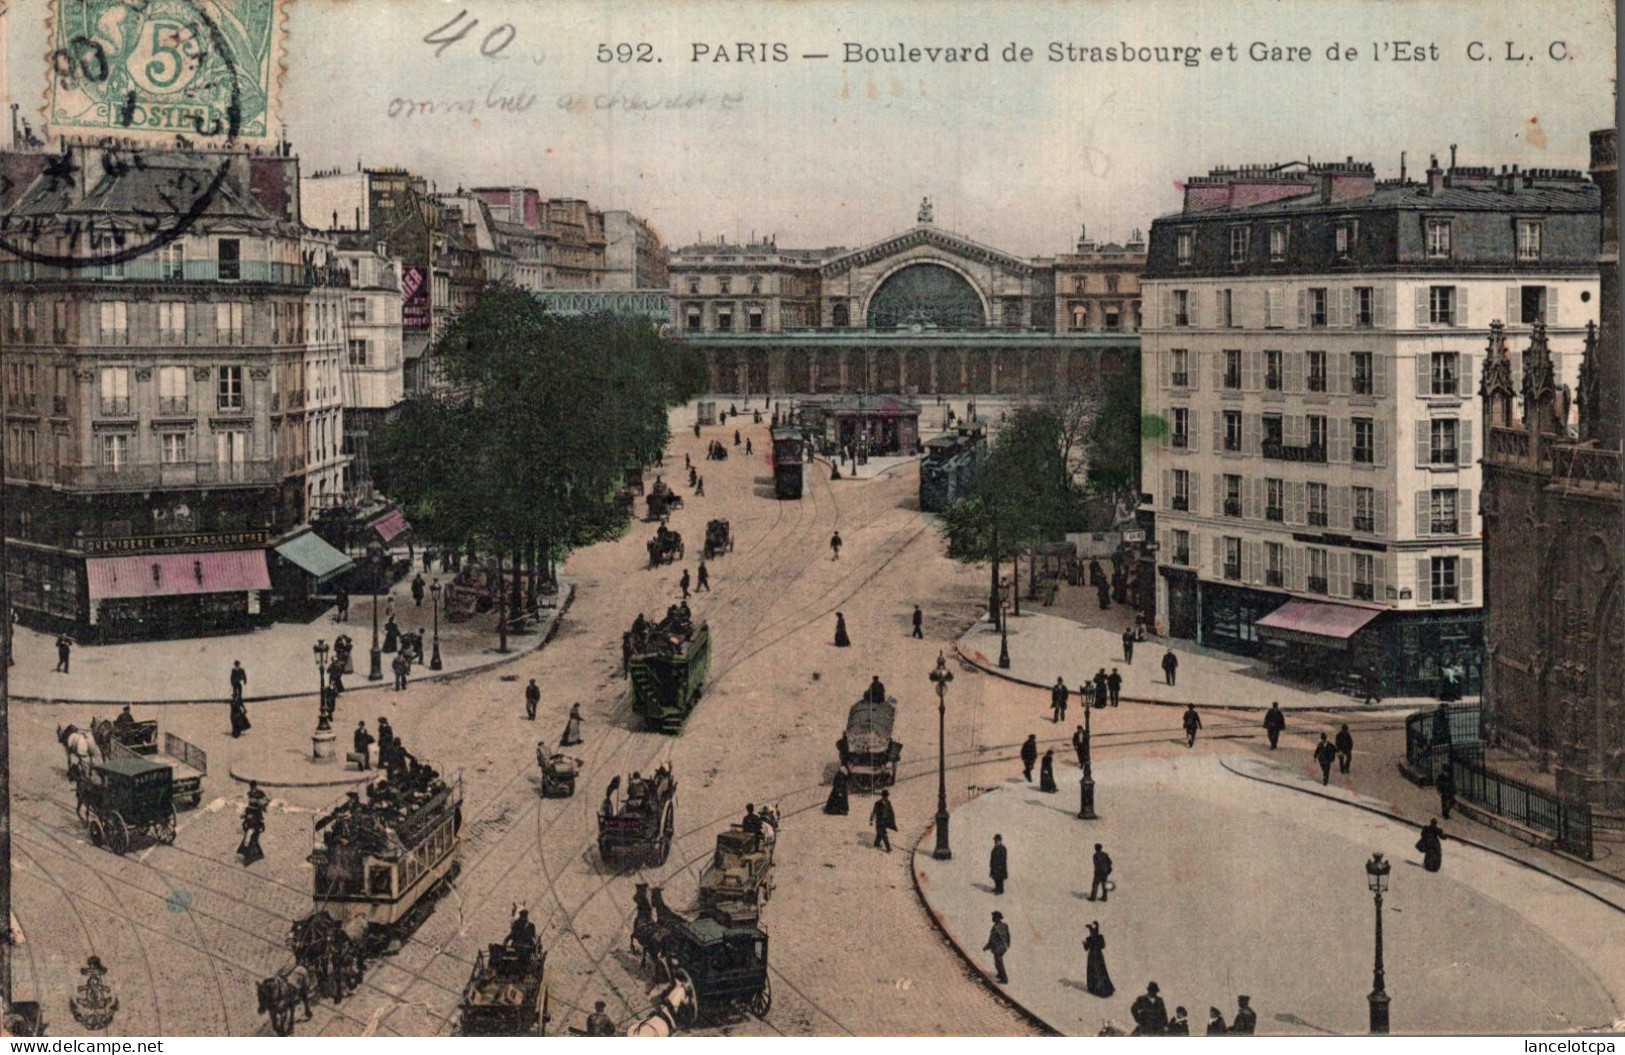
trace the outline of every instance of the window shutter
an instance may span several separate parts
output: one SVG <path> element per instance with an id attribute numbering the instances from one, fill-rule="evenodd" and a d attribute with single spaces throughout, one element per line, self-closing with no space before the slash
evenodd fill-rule
<path id="1" fill-rule="evenodd" d="M 1394 304 L 1387 289 L 1380 287 L 1373 287 L 1372 300 L 1374 322 L 1379 328 L 1393 328 L 1395 324 L 1392 312 Z"/>
<path id="2" fill-rule="evenodd" d="M 1456 286 L 1454 295 L 1455 302 L 1453 306 L 1453 326 L 1458 327 L 1467 327 L 1469 318 L 1468 311 L 1468 298 L 1469 288 L 1464 286 Z"/>
<path id="3" fill-rule="evenodd" d="M 1165 350 L 1158 354 L 1165 366 L 1159 371 L 1160 388 L 1166 390 L 1172 386 L 1172 376 L 1174 372 L 1174 356 L 1172 350 Z"/>
<path id="4" fill-rule="evenodd" d="M 1423 557 L 1416 560 L 1416 602 L 1420 605 L 1431 604 L 1431 562 L 1429 557 Z"/>
<path id="5" fill-rule="evenodd" d="M 1333 463 L 1348 463 L 1350 459 L 1350 428 L 1348 419 L 1336 418 L 1329 418 L 1327 422 L 1328 434 L 1328 458 Z"/>
<path id="6" fill-rule="evenodd" d="M 1469 603 L 1473 601 L 1474 573 L 1472 557 L 1463 557 L 1458 560 L 1458 592 L 1459 600 L 1463 603 Z"/>
<path id="7" fill-rule="evenodd" d="M 1254 544 L 1244 541 L 1241 547 L 1241 562 L 1242 582 L 1254 582 Z"/>
<path id="8" fill-rule="evenodd" d="M 1223 309 L 1226 290 L 1217 288 L 1214 292 L 1213 302 L 1214 310 L 1214 326 L 1221 326 L 1225 324 L 1224 313 Z"/>
<path id="9" fill-rule="evenodd" d="M 1306 488 L 1303 482 L 1289 482 L 1285 484 L 1286 507 L 1284 513 L 1287 524 L 1302 525 L 1306 522 L 1305 508 L 1306 502 Z"/>
<path id="10" fill-rule="evenodd" d="M 1415 362 L 1416 394 L 1419 398 L 1430 395 L 1432 390 L 1431 357 L 1429 353 L 1424 352 L 1416 355 Z"/>
<path id="11" fill-rule="evenodd" d="M 1469 419 L 1462 419 L 1458 421 L 1457 431 L 1458 465 L 1468 467 L 1474 465 L 1472 431 L 1473 422 Z"/>
<path id="12" fill-rule="evenodd" d="M 1387 491 L 1378 489 L 1373 494 L 1373 521 L 1374 533 L 1379 536 L 1386 537 L 1388 530 L 1387 517 L 1388 497 Z"/>
<path id="13" fill-rule="evenodd" d="M 1386 554 L 1373 554 L 1372 569 L 1373 599 L 1379 603 L 1386 600 L 1388 573 L 1388 558 Z"/>
<path id="14" fill-rule="evenodd" d="M 1380 352 L 1374 352 L 1372 356 L 1373 382 L 1373 397 L 1381 398 L 1387 396 L 1388 378 L 1388 358 Z"/>
<path id="15" fill-rule="evenodd" d="M 1300 328 L 1308 328 L 1308 305 L 1307 290 L 1300 288 L 1297 292 L 1297 326 Z"/>
<path id="16" fill-rule="evenodd" d="M 1261 354 L 1256 351 L 1245 351 L 1243 355 L 1243 391 L 1256 392 L 1261 390 Z"/>
<path id="17" fill-rule="evenodd" d="M 1215 536 L 1212 540 L 1212 566 L 1211 577 L 1217 580 L 1223 578 L 1224 544 L 1222 537 Z"/>
<path id="18" fill-rule="evenodd" d="M 1329 591 L 1333 596 L 1346 597 L 1350 596 L 1351 554 L 1341 551 L 1332 551 L 1329 555 Z"/>
<path id="19" fill-rule="evenodd" d="M 1375 421 L 1373 427 L 1375 446 L 1374 457 L 1376 466 L 1386 466 L 1388 462 L 1388 423 L 1381 421 Z"/>
<path id="20" fill-rule="evenodd" d="M 1352 287 L 1346 287 L 1338 291 L 1337 299 L 1338 307 L 1338 314 L 1337 325 L 1341 327 L 1352 327 L 1354 323 L 1353 292 Z"/>
<path id="21" fill-rule="evenodd" d="M 1165 450 L 1171 448 L 1172 423 L 1171 408 L 1163 407 L 1161 413 L 1161 417 L 1164 424 L 1159 442 L 1160 447 Z"/>
<path id="22" fill-rule="evenodd" d="M 1223 390 L 1224 386 L 1225 361 L 1226 357 L 1224 352 L 1220 350 L 1207 353 L 1211 365 L 1212 387 L 1215 392 Z"/>
<path id="23" fill-rule="evenodd" d="M 1469 489 L 1458 490 L 1457 503 L 1460 534 L 1470 536 L 1476 535 L 1474 520 L 1473 491 Z"/>
<path id="24" fill-rule="evenodd" d="M 1201 367 L 1205 356 L 1210 353 L 1205 353 L 1200 350 L 1191 350 L 1187 352 L 1186 389 L 1194 391 L 1200 389 Z"/>
<path id="25" fill-rule="evenodd" d="M 1417 468 L 1426 467 L 1430 462 L 1430 427 L 1428 419 L 1423 419 L 1416 422 L 1415 452 Z"/>
<path id="26" fill-rule="evenodd" d="M 1329 489 L 1329 517 L 1331 525 L 1335 528 L 1343 530 L 1350 530 L 1352 522 L 1351 511 L 1351 488 L 1346 486 L 1334 486 Z"/>
<path id="27" fill-rule="evenodd" d="M 1199 484 L 1200 474 L 1193 471 L 1188 474 L 1187 487 L 1188 510 L 1191 515 L 1199 515 L 1200 508 L 1200 491 Z"/>
<path id="28" fill-rule="evenodd" d="M 1559 324 L 1558 319 L 1558 313 L 1559 287 L 1546 287 L 1544 309 L 1545 318 L 1548 329 L 1556 328 Z"/>
<path id="29" fill-rule="evenodd" d="M 1523 388 L 1523 352 L 1514 350 L 1510 355 L 1512 383 L 1515 389 L 1521 395 Z"/>
<path id="30" fill-rule="evenodd" d="M 1158 532 L 1159 547 L 1158 554 L 1160 563 L 1171 563 L 1173 559 L 1172 552 L 1172 530 L 1165 528 Z"/>
<path id="31" fill-rule="evenodd" d="M 1162 294 L 1161 317 L 1161 326 L 1165 329 L 1172 326 L 1173 312 L 1173 299 L 1171 290 L 1164 290 Z"/>
<path id="32" fill-rule="evenodd" d="M 1506 291 L 1506 304 L 1504 321 L 1507 326 L 1517 325 L 1521 319 L 1521 296 L 1518 286 L 1507 286 Z"/>
<path id="33" fill-rule="evenodd" d="M 1426 327 L 1429 323 L 1429 288 L 1424 286 L 1415 288 L 1415 325 L 1419 328 Z"/>
<path id="34" fill-rule="evenodd" d="M 1212 430 L 1213 440 L 1212 452 L 1217 453 L 1223 450 L 1224 430 L 1223 413 L 1219 411 L 1212 411 L 1213 428 Z"/>
<path id="35" fill-rule="evenodd" d="M 1331 390 L 1332 394 L 1349 395 L 1351 391 L 1351 362 L 1349 353 L 1345 352 L 1330 353 L 1331 363 Z"/>
<path id="36" fill-rule="evenodd" d="M 1291 588 L 1302 593 L 1306 587 L 1305 579 L 1307 572 L 1308 557 L 1307 550 L 1300 548 L 1294 548 L 1287 550 L 1291 555 Z"/>
<path id="37" fill-rule="evenodd" d="M 1458 358 L 1458 394 L 1465 398 L 1470 398 L 1475 392 L 1474 357 L 1470 354 L 1460 354 Z"/>
<path id="38" fill-rule="evenodd" d="M 1246 454 L 1257 456 L 1261 455 L 1261 416 L 1256 414 L 1248 414 L 1243 416 L 1243 449 Z"/>
<path id="39" fill-rule="evenodd" d="M 1211 478 L 1213 486 L 1212 504 L 1213 516 L 1223 516 L 1223 504 L 1224 492 L 1222 474 L 1213 474 Z"/>
<path id="40" fill-rule="evenodd" d="M 1305 444 L 1305 420 L 1303 415 L 1289 415 L 1284 418 L 1283 425 L 1283 438 L 1285 446 L 1301 446 Z"/>
<path id="41" fill-rule="evenodd" d="M 1171 511 L 1173 494 L 1172 485 L 1172 471 L 1164 468 L 1161 472 L 1161 489 L 1158 506 L 1162 509 Z"/>
<path id="42" fill-rule="evenodd" d="M 1283 354 L 1283 391 L 1290 394 L 1301 394 L 1305 392 L 1305 357 L 1302 351 L 1288 351 Z"/>
<path id="43" fill-rule="evenodd" d="M 1423 490 L 1415 493 L 1415 534 L 1419 537 L 1426 537 L 1430 534 L 1431 520 L 1431 496 L 1429 491 Z"/>
<path id="44" fill-rule="evenodd" d="M 1191 291 L 1188 296 L 1187 303 L 1188 325 L 1193 328 L 1201 326 L 1201 316 L 1199 291 Z"/>

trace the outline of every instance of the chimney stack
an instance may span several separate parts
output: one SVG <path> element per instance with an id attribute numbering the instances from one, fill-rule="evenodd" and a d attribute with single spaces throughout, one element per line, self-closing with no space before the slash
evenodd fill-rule
<path id="1" fill-rule="evenodd" d="M 1430 162 L 1429 167 L 1426 171 L 1427 179 L 1428 195 L 1436 195 L 1443 185 L 1444 172 L 1439 166 L 1437 155 L 1430 155 Z"/>

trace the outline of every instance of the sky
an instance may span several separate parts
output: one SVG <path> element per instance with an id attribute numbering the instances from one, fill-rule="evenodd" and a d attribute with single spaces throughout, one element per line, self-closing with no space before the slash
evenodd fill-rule
<path id="1" fill-rule="evenodd" d="M 1614 124 L 1615 29 L 1609 0 L 1294 0 L 1054 0 L 1050 2 L 626 2 L 451 0 L 295 0 L 288 4 L 279 118 L 305 170 L 403 165 L 445 189 L 488 185 L 524 186 L 646 216 L 670 245 L 775 234 L 780 247 L 859 246 L 912 226 L 922 196 L 934 199 L 936 224 L 1020 256 L 1069 252 L 1084 222 L 1093 238 L 1121 240 L 1180 206 L 1180 181 L 1216 166 L 1353 158 L 1375 164 L 1379 178 L 1397 177 L 1402 150 L 1412 179 L 1455 143 L 1459 164 L 1585 169 L 1589 131 Z M 44 117 L 47 0 L 5 0 L 4 89 L 36 126 Z M 197 3 L 239 12 L 270 0 L 145 0 L 153 11 Z M 57 5 L 117 4 L 117 0 L 53 0 Z"/>

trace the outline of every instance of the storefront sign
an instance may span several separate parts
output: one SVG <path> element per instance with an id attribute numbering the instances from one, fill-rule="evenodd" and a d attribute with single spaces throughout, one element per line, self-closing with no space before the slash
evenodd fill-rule
<path id="1" fill-rule="evenodd" d="M 428 330 L 431 325 L 431 294 L 430 275 L 425 267 L 403 267 L 401 280 L 403 304 L 402 327 L 409 330 Z"/>
<path id="2" fill-rule="evenodd" d="M 263 547 L 269 543 L 269 532 L 262 530 L 251 531 L 183 534 L 83 540 L 80 548 L 87 555 L 127 554 L 174 551 L 196 551 L 226 549 L 243 549 Z"/>

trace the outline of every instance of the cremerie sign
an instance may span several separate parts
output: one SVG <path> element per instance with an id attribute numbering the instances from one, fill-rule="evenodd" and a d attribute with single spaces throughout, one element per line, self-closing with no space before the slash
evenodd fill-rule
<path id="1" fill-rule="evenodd" d="M 269 541 L 269 532 L 262 530 L 214 533 L 198 533 L 101 539 L 86 539 L 82 541 L 82 551 L 88 555 L 125 554 L 173 551 L 227 550 L 265 547 Z"/>

